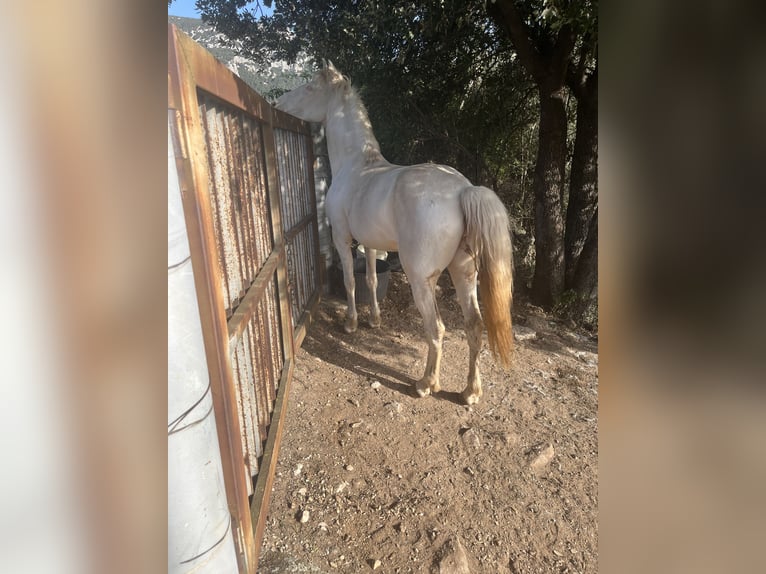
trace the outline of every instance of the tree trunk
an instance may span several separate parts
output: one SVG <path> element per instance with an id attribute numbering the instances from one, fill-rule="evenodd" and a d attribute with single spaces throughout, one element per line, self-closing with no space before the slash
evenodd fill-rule
<path id="1" fill-rule="evenodd" d="M 577 95 L 578 99 L 576 136 L 570 176 L 569 199 L 566 218 L 565 253 L 566 269 L 566 289 L 574 288 L 574 281 L 578 266 L 578 261 L 588 236 L 589 226 L 597 205 L 597 165 L 598 143 L 597 83 L 595 76 L 591 76 Z"/>
<path id="2" fill-rule="evenodd" d="M 567 148 L 567 119 L 565 101 L 565 86 L 567 71 L 575 43 L 575 36 L 572 26 L 567 23 L 560 27 L 553 42 L 551 38 L 533 35 L 527 23 L 529 14 L 520 12 L 514 0 L 497 0 L 487 4 L 488 14 L 493 18 L 501 30 L 505 30 L 514 45 L 520 61 L 534 79 L 540 93 L 540 116 L 537 160 L 533 184 L 535 196 L 535 269 L 532 287 L 532 301 L 546 309 L 552 308 L 563 293 L 565 285 L 564 225 L 561 197 L 564 191 Z"/>
<path id="3" fill-rule="evenodd" d="M 574 308 L 575 319 L 579 322 L 593 322 L 597 320 L 596 316 L 588 317 L 596 303 L 598 294 L 598 209 L 597 206 L 589 223 L 589 228 L 587 238 L 582 249 L 572 283 L 572 288 L 577 295 L 577 302 Z"/>
<path id="4" fill-rule="evenodd" d="M 562 294 L 565 286 L 564 225 L 562 214 L 561 196 L 565 180 L 566 145 L 567 123 L 563 85 L 549 87 L 541 86 L 541 97 L 537 163 L 534 175 L 533 188 L 535 195 L 535 243 L 536 259 L 532 290 L 532 301 L 546 309 L 551 308 Z"/>

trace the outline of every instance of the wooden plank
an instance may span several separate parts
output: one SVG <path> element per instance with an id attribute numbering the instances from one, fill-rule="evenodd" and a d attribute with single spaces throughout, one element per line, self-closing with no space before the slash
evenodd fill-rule
<path id="1" fill-rule="evenodd" d="M 191 54 L 200 50 L 196 45 L 186 42 L 174 26 L 170 24 L 168 34 L 168 66 L 171 84 L 169 101 L 179 106 L 177 116 L 179 120 L 178 132 L 189 157 L 176 158 L 192 257 L 192 263 L 209 374 L 224 476 L 224 481 L 240 572 L 255 572 L 253 565 L 257 559 L 252 524 L 250 519 L 244 461 L 241 443 L 236 396 L 229 354 L 227 328 L 223 303 L 223 290 L 220 280 L 209 197 L 206 155 L 199 115 L 195 79 L 187 64 Z"/>
<path id="2" fill-rule="evenodd" d="M 289 243 L 308 225 L 317 220 L 317 215 L 316 210 L 314 210 L 297 223 L 293 228 L 286 232 L 285 236 L 285 240 Z"/>
<path id="3" fill-rule="evenodd" d="M 177 35 L 179 45 L 186 56 L 188 65 L 192 73 L 197 87 L 234 106 L 259 119 L 263 119 L 271 113 L 271 107 L 267 101 L 221 63 L 209 52 L 203 49 L 187 35 L 178 30 Z"/>
<path id="4" fill-rule="evenodd" d="M 277 461 L 280 448 L 289 393 L 294 367 L 294 358 L 290 358 L 285 364 L 280 382 L 268 436 L 261 464 L 261 470 L 257 479 L 250 510 L 251 519 L 255 527 L 255 539 L 261 542 L 265 528 Z M 254 568 L 257 568 L 257 556 Z"/>
<path id="5" fill-rule="evenodd" d="M 299 320 L 295 330 L 295 347 L 296 349 L 300 348 L 310 326 L 313 322 L 315 313 L 321 299 L 321 289 L 317 289 L 307 304 Z"/>
<path id="6" fill-rule="evenodd" d="M 230 343 L 239 337 L 249 321 L 255 309 L 255 307 L 261 299 L 266 289 L 273 280 L 273 277 L 278 265 L 283 264 L 285 257 L 284 248 L 280 251 L 274 249 L 258 273 L 254 281 L 241 302 L 231 317 L 228 322 L 228 335 Z"/>

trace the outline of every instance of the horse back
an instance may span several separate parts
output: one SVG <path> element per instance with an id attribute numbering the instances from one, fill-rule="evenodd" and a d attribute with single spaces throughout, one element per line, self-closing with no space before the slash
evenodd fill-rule
<path id="1" fill-rule="evenodd" d="M 345 206 L 344 213 L 352 236 L 362 244 L 378 249 L 401 250 L 399 244 L 403 241 L 408 244 L 425 241 L 429 244 L 442 241 L 450 245 L 463 234 L 463 217 L 459 199 L 461 191 L 471 184 L 467 179 L 454 169 L 436 164 L 421 164 L 413 166 L 398 166 L 390 164 L 378 164 L 364 169 L 356 181 L 336 182 L 343 186 L 342 195 Z"/>

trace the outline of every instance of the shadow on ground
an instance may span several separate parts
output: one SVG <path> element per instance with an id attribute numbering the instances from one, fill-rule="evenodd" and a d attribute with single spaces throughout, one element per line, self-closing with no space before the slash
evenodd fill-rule
<path id="1" fill-rule="evenodd" d="M 394 367 L 380 359 L 367 356 L 363 352 L 397 359 L 399 363 L 408 360 L 415 361 L 423 358 L 420 350 L 407 346 L 397 334 L 384 327 L 373 330 L 360 324 L 358 331 L 350 335 L 345 333 L 340 322 L 335 320 L 321 309 L 318 314 L 316 323 L 312 326 L 301 346 L 307 353 L 326 362 L 361 376 L 379 381 L 383 386 L 409 397 L 418 398 L 414 386 L 417 380 L 401 370 Z M 451 402 L 459 405 L 463 404 L 459 393 L 442 391 L 433 398 Z"/>

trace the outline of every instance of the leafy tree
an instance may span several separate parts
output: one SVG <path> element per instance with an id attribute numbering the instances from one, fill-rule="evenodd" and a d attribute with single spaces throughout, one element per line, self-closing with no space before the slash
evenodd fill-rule
<path id="1" fill-rule="evenodd" d="M 567 79 L 583 94 L 595 93 L 595 80 L 586 88 L 581 81 L 596 44 L 596 1 L 545 0 L 523 3 L 512 0 L 491 0 L 487 5 L 489 13 L 510 38 L 522 63 L 533 78 L 539 92 L 540 114 L 537 161 L 533 187 L 536 200 L 535 229 L 537 255 L 533 285 L 533 298 L 544 307 L 550 307 L 559 301 L 566 287 L 566 264 L 564 207 L 565 203 L 567 144 Z M 573 159 L 572 174 L 576 179 L 576 193 L 569 198 L 572 209 L 567 219 L 573 224 L 569 244 L 573 278 L 576 260 L 584 242 L 580 229 L 588 229 L 587 225 L 579 227 L 581 211 L 589 209 L 586 199 L 590 164 L 595 165 L 595 131 L 588 132 L 594 118 L 589 107 L 590 100 L 583 96 L 577 100 L 582 117 L 578 116 L 577 152 Z M 582 45 L 580 61 L 581 73 L 578 78 L 569 67 L 577 44 Z"/>
<path id="2" fill-rule="evenodd" d="M 242 44 L 243 52 L 264 63 L 280 58 L 292 62 L 305 53 L 316 60 L 331 59 L 359 88 L 385 156 L 397 163 L 433 161 L 454 165 L 475 183 L 492 186 L 509 206 L 521 233 L 534 229 L 537 258 L 532 289 L 537 302 L 551 308 L 565 288 L 565 231 L 567 139 L 567 79 L 573 52 L 579 48 L 583 73 L 590 72 L 596 51 L 583 49 L 586 30 L 595 38 L 595 2 L 560 2 L 537 0 L 519 9 L 512 0 L 494 2 L 481 0 L 335 0 L 288 0 L 274 3 L 274 15 L 265 18 L 257 9 L 245 9 L 245 0 L 197 0 L 204 19 Z M 571 174 L 588 181 L 589 154 L 583 152 L 572 158 Z M 578 259 L 586 240 L 573 231 L 574 258 Z M 569 201 L 573 221 L 581 203 Z M 578 96 L 578 110 L 588 109 Z M 509 5 L 515 19 L 505 17 Z M 528 177 L 534 163 L 534 177 Z"/>

